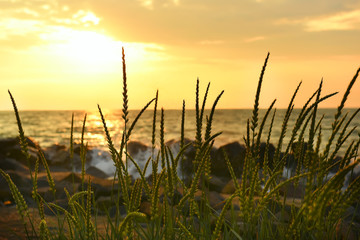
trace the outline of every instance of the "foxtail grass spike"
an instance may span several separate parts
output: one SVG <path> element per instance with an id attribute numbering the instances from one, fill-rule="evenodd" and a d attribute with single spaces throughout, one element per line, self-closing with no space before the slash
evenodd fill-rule
<path id="1" fill-rule="evenodd" d="M 205 140 L 207 140 L 210 136 L 211 132 L 211 128 L 213 120 L 213 117 L 215 110 L 217 104 L 224 92 L 224 90 L 217 96 L 216 100 L 215 100 L 213 105 L 207 122 L 205 136 Z"/>
<path id="2" fill-rule="evenodd" d="M 16 103 L 9 89 L 8 92 L 10 96 L 13 106 L 15 114 L 18 127 L 20 143 L 22 152 L 23 153 L 27 160 L 29 160 L 30 157 L 28 151 L 28 146 L 24 132 L 21 122 L 18 110 L 16 104 Z M 30 169 L 30 166 L 29 167 Z"/>
<path id="3" fill-rule="evenodd" d="M 196 135 L 195 139 L 196 143 L 195 144 L 196 148 L 199 148 L 201 144 L 201 128 L 202 124 L 200 118 L 199 100 L 199 78 L 197 78 L 196 89 L 196 103 L 195 107 L 196 111 Z"/>
<path id="4" fill-rule="evenodd" d="M 157 89 L 155 100 L 154 111 L 153 116 L 152 133 L 152 157 L 155 157 L 153 156 L 154 154 L 155 145 L 156 131 L 156 120 L 157 112 L 158 96 L 158 91 Z"/>
<path id="5" fill-rule="evenodd" d="M 259 103 L 261 88 L 264 75 L 267 64 L 269 57 L 270 53 L 268 53 L 263 66 L 258 83 L 257 91 L 256 93 L 252 119 L 251 124 L 252 122 L 251 129 L 253 133 L 253 140 L 252 144 L 254 145 L 255 137 L 255 130 L 258 124 L 258 119 Z"/>
<path id="6" fill-rule="evenodd" d="M 127 83 L 126 66 L 125 58 L 125 54 L 124 47 L 122 47 L 122 61 L 123 79 L 123 107 L 122 111 L 123 113 L 122 118 L 124 119 L 125 123 L 125 127 L 126 129 L 126 124 L 128 121 L 128 106 Z"/>
<path id="7" fill-rule="evenodd" d="M 350 93 L 351 89 L 353 86 L 356 80 L 357 79 L 360 72 L 360 67 L 355 74 L 353 78 L 350 82 L 344 95 L 342 99 L 341 103 L 338 108 L 337 112 L 335 116 L 335 121 L 340 117 L 342 110 L 344 107 L 345 103 L 347 100 L 348 96 Z"/>
<path id="8" fill-rule="evenodd" d="M 264 116 L 260 126 L 259 129 L 259 133 L 258 131 L 257 138 L 255 148 L 256 149 L 258 149 L 261 141 L 262 132 L 264 128 L 265 124 L 269 114 L 271 111 L 276 101 L 276 99 L 274 100 L 273 101 L 270 106 L 267 110 Z"/>
<path id="9" fill-rule="evenodd" d="M 313 143 L 315 135 L 315 125 L 317 113 L 318 104 L 316 104 L 314 108 L 312 116 L 312 120 L 309 131 L 309 138 L 308 145 L 311 150 L 313 150 Z M 322 88 L 323 80 L 323 78 L 320 83 L 320 85 L 318 89 L 316 100 L 316 102 L 318 102 L 320 98 Z"/>
<path id="10" fill-rule="evenodd" d="M 182 111 L 181 126 L 181 136 L 180 147 L 181 149 L 184 145 L 184 139 L 185 123 L 185 100 L 183 100 Z"/>
<path id="11" fill-rule="evenodd" d="M 155 99 L 156 101 L 156 98 L 153 99 L 146 104 L 136 117 L 131 125 L 128 130 L 126 138 L 126 143 L 129 140 L 131 133 L 135 126 L 138 120 L 144 112 Z"/>
<path id="12" fill-rule="evenodd" d="M 203 100 L 202 107 L 201 106 L 200 118 L 199 116 L 200 121 L 199 122 L 202 127 L 202 124 L 204 113 L 206 103 L 209 90 L 210 86 L 210 81 L 207 86 Z"/>

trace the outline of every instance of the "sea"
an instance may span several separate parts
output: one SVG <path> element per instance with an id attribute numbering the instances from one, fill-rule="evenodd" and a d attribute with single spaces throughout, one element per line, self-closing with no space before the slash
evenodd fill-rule
<path id="1" fill-rule="evenodd" d="M 69 146 L 70 142 L 71 124 L 72 113 L 74 116 L 74 141 L 80 142 L 84 117 L 86 116 L 84 139 L 92 149 L 96 149 L 99 151 L 108 151 L 107 143 L 103 125 L 99 112 L 95 111 L 19 111 L 20 116 L 25 135 L 31 137 L 44 148 L 48 147 L 54 144 L 58 144 Z M 244 136 L 246 136 L 247 122 L 249 118 L 251 123 L 252 109 L 220 109 L 215 111 L 212 127 L 212 134 L 222 132 L 215 140 L 214 146 L 218 148 L 223 145 L 236 141 L 244 144 Z M 137 141 L 150 146 L 152 133 L 153 111 L 148 109 L 141 116 L 132 132 L 130 139 L 132 141 Z M 164 110 L 164 121 L 165 141 L 180 139 L 182 110 Z M 103 112 L 109 132 L 116 146 L 119 146 L 124 126 L 124 122 L 121 110 L 104 110 Z M 0 111 L 0 139 L 8 138 L 18 136 L 18 128 L 14 112 L 10 111 Z M 323 117 L 321 130 L 322 136 L 321 149 L 324 149 L 332 131 L 332 125 L 337 109 L 318 109 L 317 120 Z M 277 109 L 271 134 L 270 142 L 276 146 L 279 138 L 286 109 Z M 196 123 L 196 114 L 195 110 L 186 110 L 185 115 L 185 137 L 189 139 L 195 139 Z M 294 124 L 301 110 L 299 109 L 294 109 L 289 121 L 284 141 L 284 145 L 289 141 Z M 273 110 L 267 119 L 262 135 L 262 141 L 266 141 L 273 112 Z M 359 129 L 355 129 L 346 141 L 345 146 L 352 141 L 356 141 L 359 137 Z M 156 137 L 156 142 L 159 146 L 160 119 L 161 115 L 160 111 L 157 112 Z M 352 121 L 348 128 L 349 130 L 360 125 L 360 115 L 357 115 Z M 128 125 L 130 125 L 140 111 L 138 110 L 129 110 L 129 121 Z M 204 110 L 203 132 L 205 132 L 206 116 L 210 114 L 210 110 Z M 266 111 L 265 109 L 259 109 L 259 122 L 260 124 Z M 343 114 L 349 113 L 347 119 L 357 109 L 344 109 Z M 308 136 L 308 129 L 305 132 L 305 142 Z M 345 149 L 341 149 L 339 153 L 340 155 L 344 153 Z"/>
<path id="2" fill-rule="evenodd" d="M 56 144 L 70 147 L 71 123 L 72 115 L 74 115 L 74 125 L 73 138 L 75 142 L 80 142 L 84 119 L 86 114 L 84 140 L 90 148 L 91 161 L 86 163 L 86 168 L 92 166 L 101 170 L 110 177 L 114 175 L 115 169 L 109 153 L 103 124 L 99 112 L 95 111 L 20 111 L 19 113 L 25 135 L 33 139 L 44 149 Z M 252 109 L 219 109 L 214 112 L 212 128 L 212 134 L 222 132 L 215 140 L 214 147 L 218 148 L 226 144 L 234 142 L 244 143 L 244 138 L 247 133 L 247 122 L 252 119 Z M 135 141 L 151 147 L 154 111 L 148 110 L 142 114 L 134 128 L 130 137 L 130 141 Z M 124 123 L 121 110 L 102 110 L 109 133 L 117 150 L 119 148 L 124 127 Z M 165 141 L 180 140 L 182 112 L 181 110 L 164 110 L 164 123 Z M 18 136 L 18 127 L 14 111 L 0 111 L 0 139 L 12 138 Z M 321 131 L 322 135 L 320 149 L 324 150 L 332 131 L 332 125 L 337 109 L 318 109 L 317 122 L 322 118 Z M 279 139 L 285 115 L 287 109 L 277 109 L 274 116 L 273 126 L 271 130 L 270 142 L 276 146 Z M 196 110 L 186 110 L 185 115 L 184 133 L 185 137 L 191 140 L 195 139 L 196 125 Z M 288 123 L 287 129 L 283 143 L 283 151 L 290 139 L 295 122 L 301 110 L 294 109 Z M 353 141 L 357 141 L 359 137 L 359 130 L 355 129 L 350 135 L 338 153 L 341 157 L 345 152 L 345 148 Z M 262 133 L 262 141 L 266 142 L 269 134 L 270 124 L 274 111 L 272 111 L 267 120 Z M 159 110 L 156 115 L 156 146 L 160 146 L 160 122 L 161 114 Z M 151 155 L 150 150 L 133 157 L 142 168 L 146 159 Z M 131 125 L 140 110 L 129 110 L 127 129 Z M 356 116 L 348 126 L 348 131 L 360 125 L 360 117 Z M 343 109 L 343 115 L 348 113 L 348 119 L 357 109 Z M 205 131 L 206 118 L 210 113 L 209 109 L 204 111 L 203 135 Z M 259 109 L 259 126 L 267 110 Z M 135 177 L 139 174 L 133 165 L 128 172 Z M 284 169 L 284 177 L 289 176 L 290 171 Z M 305 129 L 305 142 L 308 137 L 308 129 Z M 336 145 L 336 137 L 331 149 Z M 152 173 L 150 168 L 146 175 Z"/>

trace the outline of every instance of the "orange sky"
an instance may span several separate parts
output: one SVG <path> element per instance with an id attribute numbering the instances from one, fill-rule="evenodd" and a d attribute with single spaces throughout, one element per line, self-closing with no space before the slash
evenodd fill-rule
<path id="1" fill-rule="evenodd" d="M 317 87 L 323 76 L 324 80 L 323 94 L 340 91 L 339 96 L 324 102 L 320 107 L 336 107 L 349 82 L 360 65 L 360 2 L 356 0 L 208 0 L 29 0 L 5 0 L 0 2 L 0 110 L 12 109 L 7 90 L 11 89 L 20 110 L 40 109 L 55 110 L 96 109 L 96 103 L 107 109 L 121 108 L 122 77 L 121 72 L 121 46 L 125 47 L 128 71 L 129 106 L 136 109 L 141 108 L 159 91 L 159 105 L 166 109 L 181 108 L 184 98 L 188 108 L 193 108 L 196 78 L 200 78 L 202 95 L 207 83 L 211 82 L 209 100 L 213 101 L 222 89 L 226 91 L 218 105 L 219 108 L 252 108 L 257 82 L 267 51 L 271 53 L 264 80 L 260 103 L 262 107 L 267 107 L 274 98 L 278 99 L 276 107 L 281 108 L 286 107 L 291 96 L 299 82 L 303 81 L 295 106 L 300 108 Z M 346 107 L 360 107 L 360 79 L 354 86 Z"/>

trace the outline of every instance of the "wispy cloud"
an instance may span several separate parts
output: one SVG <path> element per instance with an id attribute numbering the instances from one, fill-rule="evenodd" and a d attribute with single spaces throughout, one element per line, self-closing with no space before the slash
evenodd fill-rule
<path id="1" fill-rule="evenodd" d="M 149 10 L 153 10 L 156 7 L 161 7 L 178 6 L 180 4 L 180 0 L 138 0 L 142 6 L 149 9 Z"/>
<path id="2" fill-rule="evenodd" d="M 324 16 L 312 17 L 311 18 L 307 17 L 300 19 L 283 18 L 276 21 L 275 24 L 282 25 L 302 25 L 304 30 L 308 32 L 334 31 L 356 30 L 360 28 L 360 10 L 353 10 L 351 11 L 344 11 L 329 15 Z"/>
<path id="3" fill-rule="evenodd" d="M 343 30 L 349 30 L 360 29 L 360 10 L 353 10 L 355 11 L 342 12 L 332 15 L 309 20 L 305 22 L 305 30 L 308 31 L 313 32 L 320 31 Z"/>
<path id="4" fill-rule="evenodd" d="M 257 36 L 253 37 L 244 39 L 244 42 L 249 43 L 263 40 L 267 37 L 264 36 Z"/>

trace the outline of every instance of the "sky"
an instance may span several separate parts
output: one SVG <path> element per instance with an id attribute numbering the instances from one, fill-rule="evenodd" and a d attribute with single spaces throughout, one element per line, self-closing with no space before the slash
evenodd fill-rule
<path id="1" fill-rule="evenodd" d="M 95 110 L 98 104 L 106 109 L 120 109 L 122 105 L 122 78 L 121 47 L 125 48 L 127 69 L 129 104 L 130 109 L 140 109 L 159 92 L 159 106 L 168 109 L 180 109 L 184 99 L 188 109 L 194 108 L 196 78 L 200 79 L 200 95 L 204 94 L 207 84 L 211 82 L 207 108 L 222 90 L 226 91 L 218 103 L 218 108 L 249 108 L 253 107 L 257 84 L 266 55 L 271 52 L 264 78 L 259 107 L 266 108 L 277 98 L 276 108 L 286 108 L 298 83 L 303 81 L 294 106 L 300 108 L 318 87 L 322 78 L 324 80 L 322 95 L 336 92 L 340 94 L 320 104 L 324 108 L 338 106 L 350 80 L 360 66 L 360 0 L 137 0 L 0 0 L 0 110 L 12 110 L 11 102 L 7 91 L 11 91 L 20 110 Z M 346 107 L 360 107 L 360 84 L 358 79 L 351 92 Z"/>

